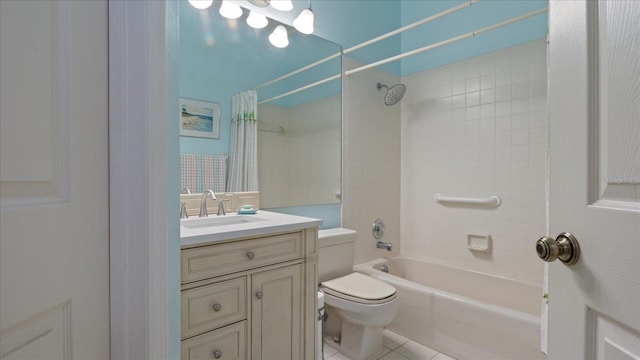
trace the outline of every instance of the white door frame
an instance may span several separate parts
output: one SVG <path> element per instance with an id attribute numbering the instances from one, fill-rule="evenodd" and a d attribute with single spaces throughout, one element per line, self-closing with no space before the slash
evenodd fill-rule
<path id="1" fill-rule="evenodd" d="M 179 234 L 178 143 L 178 52 L 179 46 L 178 1 L 109 1 L 109 88 L 110 236 L 110 267 L 111 359 L 160 359 L 179 358 Z"/>

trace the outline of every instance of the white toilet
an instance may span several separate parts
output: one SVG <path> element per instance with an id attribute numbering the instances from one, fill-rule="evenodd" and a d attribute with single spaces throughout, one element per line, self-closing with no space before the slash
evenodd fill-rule
<path id="1" fill-rule="evenodd" d="M 320 230 L 318 243 L 319 253 L 319 263 L 318 268 L 320 287 L 325 295 L 324 300 L 326 304 L 334 308 L 342 319 L 339 351 L 345 355 L 356 360 L 365 360 L 381 352 L 382 348 L 382 329 L 392 321 L 399 307 L 399 303 L 395 288 L 387 283 L 361 273 L 353 272 L 353 253 L 357 233 L 353 230 L 341 228 L 334 229 Z"/>

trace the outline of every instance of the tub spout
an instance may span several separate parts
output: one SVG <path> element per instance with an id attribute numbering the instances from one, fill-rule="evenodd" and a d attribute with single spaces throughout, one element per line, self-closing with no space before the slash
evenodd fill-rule
<path id="1" fill-rule="evenodd" d="M 377 248 L 386 249 L 387 251 L 391 251 L 392 249 L 392 244 L 388 242 L 377 241 L 376 246 Z"/>

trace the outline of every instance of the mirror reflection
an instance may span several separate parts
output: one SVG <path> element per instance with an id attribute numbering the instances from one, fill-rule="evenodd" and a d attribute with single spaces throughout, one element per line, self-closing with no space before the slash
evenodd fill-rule
<path id="1" fill-rule="evenodd" d="M 323 227 L 338 226 L 340 221 L 341 165 L 341 46 L 316 36 L 303 34 L 291 27 L 269 19 L 266 27 L 257 30 L 246 24 L 250 11 L 243 8 L 243 15 L 237 19 L 229 20 L 219 15 L 219 4 L 206 10 L 198 10 L 181 1 L 180 18 L 180 96 L 183 101 L 197 101 L 219 105 L 219 137 L 181 136 L 180 144 L 181 160 L 181 186 L 191 185 L 191 192 L 202 192 L 206 186 L 201 183 L 206 180 L 215 181 L 216 191 L 260 191 L 260 208 L 322 218 L 326 221 Z M 286 29 L 288 44 L 285 48 L 275 47 L 269 39 L 276 29 Z M 245 123 L 255 126 L 247 132 L 238 133 L 238 128 L 251 127 Z M 245 165 L 253 162 L 257 170 L 247 169 Z M 204 176 L 200 174 L 201 167 L 212 173 Z M 251 136 L 255 136 L 255 143 L 251 143 Z"/>

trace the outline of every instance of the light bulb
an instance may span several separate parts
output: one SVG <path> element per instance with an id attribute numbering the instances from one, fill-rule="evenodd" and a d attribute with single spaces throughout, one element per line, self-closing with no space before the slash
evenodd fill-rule
<path id="1" fill-rule="evenodd" d="M 293 4 L 291 0 L 271 0 L 270 3 L 273 8 L 277 10 L 284 11 L 289 11 L 293 9 Z"/>
<path id="2" fill-rule="evenodd" d="M 288 46 L 289 42 L 286 28 L 282 25 L 278 25 L 274 30 L 269 36 L 269 40 L 272 45 L 279 48 L 284 48 Z"/>
<path id="3" fill-rule="evenodd" d="M 267 26 L 268 22 L 267 18 L 263 15 L 252 10 L 247 18 L 246 22 L 250 26 L 254 28 L 259 29 L 263 28 Z"/>
<path id="4" fill-rule="evenodd" d="M 298 31 L 304 34 L 312 34 L 314 31 L 314 15 L 311 9 L 304 9 L 299 15 L 293 22 L 293 24 Z"/>
<path id="5" fill-rule="evenodd" d="M 214 0 L 189 0 L 189 3 L 194 7 L 201 10 L 206 9 L 212 5 L 213 1 Z"/>
<path id="6" fill-rule="evenodd" d="M 220 15 L 228 19 L 235 19 L 239 18 L 242 14 L 242 10 L 239 5 L 238 5 L 234 3 L 229 0 L 223 0 L 221 6 L 219 10 Z"/>

